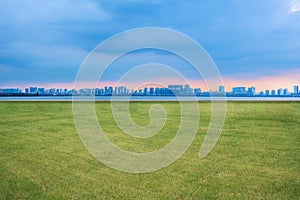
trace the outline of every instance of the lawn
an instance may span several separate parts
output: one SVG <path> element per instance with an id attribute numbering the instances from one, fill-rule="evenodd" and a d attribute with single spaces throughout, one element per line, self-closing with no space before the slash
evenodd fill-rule
<path id="1" fill-rule="evenodd" d="M 142 199 L 300 199 L 300 102 L 227 102 L 227 116 L 222 134 L 217 144 L 211 153 L 203 159 L 199 159 L 198 153 L 206 132 L 210 118 L 210 102 L 199 102 L 201 113 L 200 125 L 195 139 L 190 147 L 182 157 L 167 167 L 151 173 L 133 174 L 121 172 L 110 168 L 101 163 L 91 156 L 81 142 L 75 128 L 73 119 L 71 102 L 0 102 L 0 199 L 127 199 L 131 198 Z M 179 105 L 175 102 L 160 102 L 169 114 L 165 126 L 160 133 L 149 139 L 134 138 L 123 133 L 117 126 L 113 119 L 109 102 L 97 102 L 96 108 L 99 121 L 110 140 L 123 149 L 139 152 L 148 152 L 164 146 L 173 138 L 180 123 L 180 112 Z M 154 102 L 132 102 L 130 106 L 132 117 L 138 125 L 147 125 L 149 121 L 148 109 Z"/>

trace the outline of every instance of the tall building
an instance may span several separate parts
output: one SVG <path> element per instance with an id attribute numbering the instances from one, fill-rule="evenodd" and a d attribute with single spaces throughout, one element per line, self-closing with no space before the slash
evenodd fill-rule
<path id="1" fill-rule="evenodd" d="M 45 88 L 38 88 L 37 92 L 40 94 L 44 94 L 45 92 Z"/>
<path id="2" fill-rule="evenodd" d="M 160 91 L 158 87 L 156 87 L 155 90 L 155 95 L 159 95 L 160 93 Z"/>
<path id="3" fill-rule="evenodd" d="M 289 93 L 287 88 L 286 87 L 283 91 L 283 95 L 288 95 Z"/>
<path id="4" fill-rule="evenodd" d="M 32 94 L 36 94 L 38 92 L 38 88 L 36 87 L 30 87 L 29 92 Z"/>
<path id="5" fill-rule="evenodd" d="M 225 87 L 223 86 L 219 86 L 219 91 L 218 89 L 219 93 L 225 93 Z"/>
<path id="6" fill-rule="evenodd" d="M 202 92 L 200 88 L 195 88 L 194 91 L 195 96 L 196 95 L 200 95 Z"/>
<path id="7" fill-rule="evenodd" d="M 234 87 L 233 89 L 232 87 L 232 92 L 235 94 L 245 94 L 246 92 L 246 88 L 244 87 Z"/>
<path id="8" fill-rule="evenodd" d="M 150 88 L 150 93 L 149 91 L 150 95 L 154 95 L 154 88 Z"/>
<path id="9" fill-rule="evenodd" d="M 268 89 L 265 91 L 265 95 L 268 96 L 270 95 L 270 91 Z"/>
<path id="10" fill-rule="evenodd" d="M 276 95 L 276 94 L 275 90 L 272 90 L 271 93 L 272 96 Z"/>
<path id="11" fill-rule="evenodd" d="M 283 89 L 281 88 L 277 90 L 277 95 L 281 96 L 282 94 L 283 96 Z"/>
<path id="12" fill-rule="evenodd" d="M 148 95 L 148 89 L 149 88 L 145 87 L 143 93 L 143 95 Z"/>
<path id="13" fill-rule="evenodd" d="M 248 93 L 251 95 L 255 95 L 256 91 L 255 87 L 251 86 L 253 87 L 248 88 Z"/>
<path id="14" fill-rule="evenodd" d="M 294 86 L 294 94 L 299 94 L 299 86 Z"/>

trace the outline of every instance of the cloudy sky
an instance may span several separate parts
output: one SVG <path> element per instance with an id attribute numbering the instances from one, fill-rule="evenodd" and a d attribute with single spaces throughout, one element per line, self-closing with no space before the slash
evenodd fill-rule
<path id="1" fill-rule="evenodd" d="M 130 29 L 144 27 L 159 27 L 170 28 L 188 35 L 202 45 L 212 58 L 218 67 L 224 80 L 225 86 L 229 88 L 236 85 L 255 86 L 259 89 L 286 87 L 291 89 L 293 85 L 300 85 L 300 0 L 256 0 L 250 1 L 228 0 L 190 0 L 186 1 L 152 0 L 127 0 L 123 1 L 111 0 L 107 1 L 85 0 L 53 0 L 49 1 L 35 0 L 1 0 L 0 8 L 0 87 L 10 87 L 35 85 L 47 87 L 53 86 L 72 87 L 77 72 L 84 59 L 92 49 L 102 41 L 115 34 Z M 168 65 L 173 65 L 184 70 L 185 64 L 170 55 L 163 52 L 151 52 L 132 53 L 119 62 L 119 66 L 123 65 L 133 66 L 144 62 L 165 60 L 169 61 Z M 105 81 L 114 83 L 118 71 L 114 70 L 107 70 Z M 191 71 L 185 75 L 192 81 L 197 80 Z M 121 69 L 118 73 L 124 73 Z"/>

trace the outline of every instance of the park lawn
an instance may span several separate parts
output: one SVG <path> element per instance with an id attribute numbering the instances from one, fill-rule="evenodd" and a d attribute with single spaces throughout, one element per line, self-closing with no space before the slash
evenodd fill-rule
<path id="1" fill-rule="evenodd" d="M 0 199 L 127 199 L 131 198 L 142 199 L 267 199 L 299 199 L 300 191 L 300 102 L 227 102 L 227 116 L 222 134 L 217 144 L 211 153 L 203 159 L 199 159 L 198 153 L 207 130 L 210 118 L 210 102 L 199 102 L 201 113 L 200 125 L 194 142 L 183 156 L 167 167 L 151 173 L 137 174 L 124 173 L 110 168 L 101 163 L 91 156 L 81 142 L 75 128 L 73 119 L 71 102 L 0 102 Z M 160 133 L 150 139 L 138 139 L 122 133 L 113 120 L 109 102 L 96 102 L 96 108 L 99 122 L 110 139 L 117 145 L 124 149 L 139 152 L 152 151 L 165 145 L 173 138 L 180 123 L 180 109 L 177 102 L 160 102 L 169 114 L 165 126 Z M 148 111 L 153 102 L 131 102 L 130 107 L 132 117 L 138 125 L 146 125 L 150 122 Z"/>

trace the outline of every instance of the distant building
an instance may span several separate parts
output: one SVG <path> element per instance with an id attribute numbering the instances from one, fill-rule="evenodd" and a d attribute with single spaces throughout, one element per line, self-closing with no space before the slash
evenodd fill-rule
<path id="1" fill-rule="evenodd" d="M 297 94 L 295 95 L 299 94 L 299 86 L 294 86 L 294 94 Z"/>
<path id="2" fill-rule="evenodd" d="M 218 92 L 221 93 L 225 93 L 225 87 L 223 86 L 219 86 L 219 88 Z"/>
<path id="3" fill-rule="evenodd" d="M 29 88 L 25 88 L 25 93 L 28 94 L 29 92 Z"/>
<path id="4" fill-rule="evenodd" d="M 286 87 L 283 91 L 283 95 L 288 95 L 289 93 L 287 88 Z"/>
<path id="5" fill-rule="evenodd" d="M 154 95 L 154 88 L 150 88 L 149 90 L 149 94 L 152 95 Z"/>
<path id="6" fill-rule="evenodd" d="M 160 95 L 160 91 L 158 87 L 156 87 L 155 90 L 155 95 Z"/>
<path id="7" fill-rule="evenodd" d="M 3 88 L 5 89 L 0 89 L 0 94 L 17 94 L 22 93 L 22 90 L 19 88 Z"/>
<path id="8" fill-rule="evenodd" d="M 233 88 L 232 89 L 232 93 L 237 94 L 245 94 L 246 92 L 246 87 L 235 87 Z"/>
<path id="9" fill-rule="evenodd" d="M 265 93 L 266 96 L 269 96 L 270 95 L 270 91 L 268 90 L 266 90 Z"/>
<path id="10" fill-rule="evenodd" d="M 200 95 L 202 92 L 200 88 L 195 88 L 194 91 L 195 96 L 196 95 Z"/>
<path id="11" fill-rule="evenodd" d="M 264 92 L 262 90 L 260 93 L 259 91 L 259 96 L 264 96 Z"/>
<path id="12" fill-rule="evenodd" d="M 283 89 L 281 88 L 277 90 L 277 95 L 281 96 L 282 94 L 283 96 Z"/>
<path id="13" fill-rule="evenodd" d="M 276 94 L 275 90 L 272 90 L 271 93 L 272 96 L 276 95 Z"/>
<path id="14" fill-rule="evenodd" d="M 189 86 L 191 85 L 186 84 L 184 87 L 184 95 L 190 95 L 193 93 L 193 89 Z"/>
<path id="15" fill-rule="evenodd" d="M 143 93 L 143 95 L 148 95 L 148 89 L 149 88 L 145 87 Z"/>
<path id="16" fill-rule="evenodd" d="M 36 94 L 38 92 L 38 88 L 36 87 L 30 87 L 29 92 L 32 94 Z"/>
<path id="17" fill-rule="evenodd" d="M 49 91 L 50 96 L 51 95 L 54 95 L 56 90 L 55 88 L 51 88 Z"/>
<path id="18" fill-rule="evenodd" d="M 44 94 L 45 92 L 45 88 L 38 88 L 37 91 L 38 94 Z"/>
<path id="19" fill-rule="evenodd" d="M 248 94 L 253 95 L 255 95 L 256 91 L 255 87 L 251 86 L 253 87 L 248 88 Z"/>

